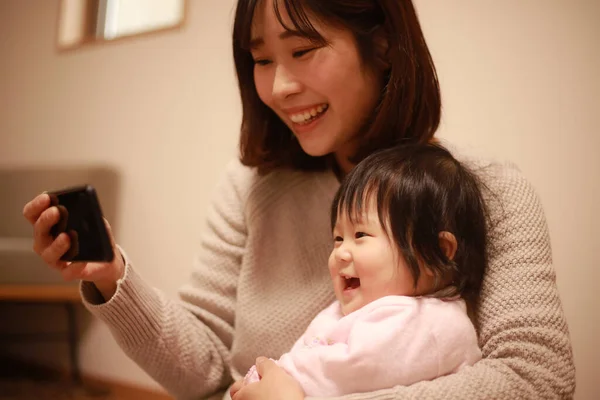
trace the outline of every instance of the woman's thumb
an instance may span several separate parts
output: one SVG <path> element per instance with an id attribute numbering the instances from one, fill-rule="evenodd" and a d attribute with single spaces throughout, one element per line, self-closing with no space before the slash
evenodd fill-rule
<path id="1" fill-rule="evenodd" d="M 274 366 L 276 365 L 273 360 L 261 356 L 256 359 L 255 363 L 257 371 L 260 377 L 262 378 L 264 373 L 265 373 Z"/>

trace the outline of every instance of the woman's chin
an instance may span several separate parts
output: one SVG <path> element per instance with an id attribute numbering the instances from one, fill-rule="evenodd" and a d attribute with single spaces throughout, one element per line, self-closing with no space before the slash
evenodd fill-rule
<path id="1" fill-rule="evenodd" d="M 300 140 L 298 139 L 300 146 L 304 152 L 308 155 L 312 157 L 319 157 L 327 155 L 332 153 L 332 149 L 328 146 L 322 144 L 316 143 L 307 143 L 307 141 Z"/>

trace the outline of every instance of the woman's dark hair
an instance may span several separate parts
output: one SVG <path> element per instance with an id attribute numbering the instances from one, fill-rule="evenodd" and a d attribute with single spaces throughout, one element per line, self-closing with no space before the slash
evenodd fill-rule
<path id="1" fill-rule="evenodd" d="M 371 201 L 375 201 L 381 226 L 388 232 L 411 271 L 415 287 L 420 276 L 420 264 L 434 272 L 438 282 L 450 281 L 451 294 L 446 291 L 445 296 L 459 294 L 473 304 L 478 298 L 487 262 L 487 229 L 488 215 L 482 192 L 482 184 L 476 175 L 454 158 L 448 150 L 438 144 L 399 146 L 375 153 L 363 160 L 345 177 L 332 203 L 331 224 L 333 229 L 339 216 L 344 214 L 354 223 Z M 448 258 L 439 244 L 439 233 L 443 231 L 451 232 L 457 239 L 457 249 L 453 259 Z"/>
<path id="2" fill-rule="evenodd" d="M 351 160 L 357 162 L 376 150 L 390 147 L 402 143 L 425 143 L 432 138 L 439 124 L 441 112 L 440 91 L 436 71 L 415 10 L 411 0 L 273 0 L 274 10 L 284 29 L 296 31 L 317 43 L 328 44 L 311 23 L 309 15 L 352 31 L 357 42 L 362 60 L 369 67 L 378 63 L 373 40 L 375 35 L 382 35 L 388 42 L 386 60 L 389 64 L 379 102 L 364 133 L 359 153 Z M 245 165 L 258 167 L 260 173 L 265 173 L 277 167 L 286 166 L 307 170 L 327 168 L 330 156 L 312 157 L 304 152 L 291 132 L 278 116 L 261 101 L 255 87 L 253 74 L 254 64 L 250 51 L 251 31 L 253 16 L 264 0 L 238 0 L 233 32 L 233 53 L 241 96 L 243 113 L 240 141 L 241 162 Z M 293 26 L 285 26 L 281 14 L 284 8 Z"/>

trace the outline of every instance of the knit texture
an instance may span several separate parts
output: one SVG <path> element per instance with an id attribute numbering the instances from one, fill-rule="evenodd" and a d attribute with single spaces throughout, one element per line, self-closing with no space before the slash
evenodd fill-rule
<path id="1" fill-rule="evenodd" d="M 118 343 L 131 358 L 178 399 L 218 398 L 234 380 L 240 379 L 260 355 L 276 359 L 289 350 L 314 317 L 334 300 L 327 264 L 332 244 L 328 209 L 339 183 L 332 172 L 306 172 L 282 170 L 263 176 L 235 161 L 229 165 L 216 191 L 207 219 L 207 227 L 190 281 L 180 290 L 180 300 L 170 300 L 142 280 L 128 259 L 125 275 L 112 299 L 105 302 L 91 283 L 82 283 L 81 289 L 86 307 L 109 326 Z M 494 399 L 499 400 L 572 398 L 575 387 L 575 372 L 568 330 L 557 290 L 547 227 L 542 207 L 532 187 L 513 164 L 467 160 L 489 190 L 485 191 L 491 217 L 489 266 L 485 278 L 476 323 L 483 360 L 455 374 L 405 387 L 396 387 L 375 392 L 347 395 L 339 399 Z"/>

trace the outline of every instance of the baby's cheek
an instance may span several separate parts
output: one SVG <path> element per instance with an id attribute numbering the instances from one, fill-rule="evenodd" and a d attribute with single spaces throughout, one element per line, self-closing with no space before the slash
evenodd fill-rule
<path id="1" fill-rule="evenodd" d="M 332 253 L 329 258 L 328 261 L 328 268 L 331 276 L 337 275 L 337 270 L 335 260 L 333 253 Z"/>
<path id="2" fill-rule="evenodd" d="M 373 286 L 369 285 L 362 285 L 361 283 L 360 294 L 361 299 L 362 298 L 363 302 L 370 302 L 376 299 L 380 293 L 380 291 L 373 288 Z"/>

